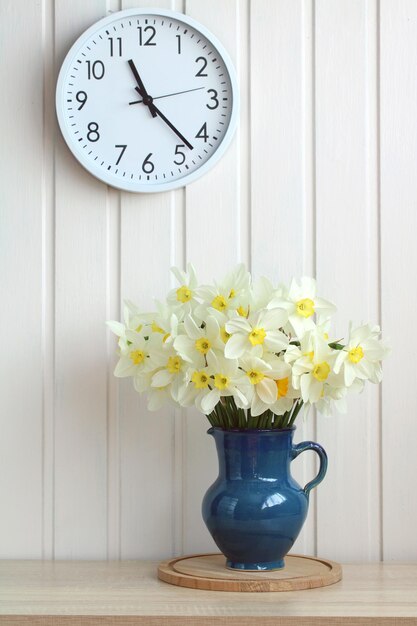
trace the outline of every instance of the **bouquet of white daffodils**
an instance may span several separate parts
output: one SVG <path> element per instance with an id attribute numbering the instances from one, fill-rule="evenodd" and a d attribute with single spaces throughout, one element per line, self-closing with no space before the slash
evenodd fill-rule
<path id="1" fill-rule="evenodd" d="M 274 286 L 265 277 L 254 283 L 242 264 L 220 282 L 212 285 L 198 285 L 194 268 L 190 263 L 185 272 L 173 267 L 172 271 L 179 283 L 168 295 L 165 303 L 156 302 L 156 312 L 142 313 L 130 302 L 125 303 L 124 324 L 114 321 L 107 323 L 118 337 L 119 359 L 114 374 L 118 377 L 132 377 L 135 389 L 140 393 L 147 391 L 149 410 L 156 410 L 168 402 L 185 407 L 193 406 L 206 415 L 212 425 L 223 428 L 287 428 L 292 426 L 301 408 L 315 405 L 320 412 L 329 414 L 336 408 L 343 413 L 347 390 L 361 391 L 366 380 L 379 384 L 382 378 L 381 361 L 388 349 L 379 338 L 381 328 L 367 324 L 351 329 L 347 341 L 330 338 L 330 319 L 336 307 L 328 301 L 316 295 L 316 282 L 311 278 L 293 279 L 289 287 L 284 285 Z"/>

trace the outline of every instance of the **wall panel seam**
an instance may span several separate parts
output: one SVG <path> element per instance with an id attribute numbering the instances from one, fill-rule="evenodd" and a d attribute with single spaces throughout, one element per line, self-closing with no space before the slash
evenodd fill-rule
<path id="1" fill-rule="evenodd" d="M 377 154 L 376 170 L 377 180 L 376 196 L 377 208 L 377 271 L 378 291 L 377 308 L 378 320 L 382 321 L 382 261 L 381 228 L 381 116 L 380 112 L 381 92 L 380 88 L 381 80 L 381 54 L 380 5 L 380 0 L 376 0 L 376 140 L 377 144 L 376 148 Z M 383 435 L 382 418 L 382 384 L 378 389 L 378 414 L 379 448 L 378 452 L 379 458 L 379 516 L 380 526 L 379 530 L 380 536 L 380 560 L 384 561 L 384 537 L 383 514 L 384 507 L 383 496 L 383 450 L 382 439 Z"/>
<path id="2" fill-rule="evenodd" d="M 42 176 L 42 205 L 41 209 L 42 233 L 42 391 L 42 558 L 54 558 L 54 477 L 55 473 L 54 428 L 54 378 L 55 296 L 55 152 L 54 144 L 55 132 L 54 87 L 55 68 L 54 64 L 55 54 L 55 21 L 54 0 L 42 0 L 41 10 L 42 14 L 43 95 L 43 153 Z"/>

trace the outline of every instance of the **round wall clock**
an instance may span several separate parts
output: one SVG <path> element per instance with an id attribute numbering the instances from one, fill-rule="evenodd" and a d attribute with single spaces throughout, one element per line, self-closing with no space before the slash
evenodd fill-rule
<path id="1" fill-rule="evenodd" d="M 56 109 L 61 132 L 72 153 L 90 173 L 111 186 L 134 192 L 151 192 L 168 190 L 188 184 L 203 174 L 219 160 L 230 143 L 237 123 L 238 93 L 235 71 L 227 53 L 221 44 L 206 28 L 187 16 L 167 10 L 133 9 L 115 13 L 97 22 L 80 36 L 68 53 L 59 74 L 56 95 Z"/>

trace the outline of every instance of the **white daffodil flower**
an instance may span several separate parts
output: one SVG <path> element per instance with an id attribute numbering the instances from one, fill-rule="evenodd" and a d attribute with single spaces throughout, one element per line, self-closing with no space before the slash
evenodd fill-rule
<path id="1" fill-rule="evenodd" d="M 159 350 L 154 350 L 150 357 L 150 363 L 153 373 L 150 385 L 153 389 L 169 388 L 173 399 L 178 401 L 179 391 L 184 382 L 184 374 L 188 365 L 178 354 L 171 345 L 164 344 Z"/>
<path id="2" fill-rule="evenodd" d="M 190 314 L 187 314 L 184 319 L 183 329 L 185 334 L 178 335 L 174 341 L 174 348 L 184 360 L 195 365 L 199 368 L 205 367 L 206 361 L 206 357 L 210 350 L 221 349 L 224 345 L 220 336 L 220 329 L 217 320 L 212 316 L 207 316 L 205 324 L 201 327 Z"/>
<path id="3" fill-rule="evenodd" d="M 379 338 L 380 330 L 378 326 L 363 325 L 350 331 L 350 336 L 347 345 L 338 353 L 334 368 L 336 373 L 342 372 L 344 380 L 344 384 L 349 388 L 356 379 L 365 380 L 369 380 L 374 383 L 379 383 L 382 378 L 382 373 L 381 360 L 386 356 L 389 351 L 385 344 Z"/>
<path id="4" fill-rule="evenodd" d="M 237 386 L 250 403 L 250 409 L 252 416 L 257 416 L 262 414 L 274 404 L 278 398 L 278 389 L 276 380 L 282 380 L 290 375 L 291 367 L 282 360 L 272 354 L 268 362 L 260 358 L 251 356 L 240 359 L 239 364 L 243 374 L 237 382 Z"/>
<path id="5" fill-rule="evenodd" d="M 251 352 L 253 348 L 261 346 L 263 350 L 268 350 L 272 352 L 279 352 L 287 348 L 289 339 L 280 329 L 286 324 L 288 317 L 285 310 L 277 308 L 278 309 L 264 310 L 251 314 L 248 319 L 241 317 L 237 317 L 226 323 L 225 327 L 227 332 L 232 335 L 225 345 L 224 352 L 226 358 L 239 358 L 243 356 L 246 351 Z M 260 352 L 257 348 L 256 353 Z"/>
<path id="6" fill-rule="evenodd" d="M 242 301 L 247 302 L 250 282 L 250 275 L 243 264 L 240 264 L 221 281 L 212 285 L 203 285 L 196 290 L 197 297 L 201 300 L 201 304 L 196 307 L 194 313 L 199 319 L 204 320 L 208 309 L 212 308 L 219 312 L 224 313 L 228 311 L 235 310 L 242 305 Z"/>
<path id="7" fill-rule="evenodd" d="M 187 272 L 175 267 L 171 267 L 171 271 L 179 283 L 179 287 L 172 289 L 167 296 L 167 303 L 175 309 L 179 309 L 186 313 L 191 312 L 198 303 L 196 299 L 197 278 L 194 266 L 190 262 L 187 265 Z"/>
<path id="8" fill-rule="evenodd" d="M 335 411 L 344 415 L 347 411 L 346 397 L 348 390 L 346 387 L 332 387 L 329 385 L 325 385 L 323 389 L 323 394 L 315 405 L 319 413 L 329 417 L 333 415 Z M 349 389 L 349 392 L 362 393 L 364 386 L 364 381 L 357 379 Z"/>
<path id="9" fill-rule="evenodd" d="M 125 335 L 126 339 L 126 345 L 121 351 L 119 360 L 115 368 L 114 373 L 115 377 L 122 377 L 135 376 L 143 371 L 148 371 L 150 367 L 149 356 L 154 350 L 159 348 L 162 344 L 162 336 L 159 334 L 155 334 L 147 338 L 144 334 L 143 330 L 139 332 L 127 330 Z"/>
<path id="10" fill-rule="evenodd" d="M 269 406 L 270 410 L 276 415 L 282 415 L 288 411 L 290 411 L 293 405 L 295 399 L 300 398 L 300 390 L 295 389 L 292 382 L 292 375 L 290 370 L 287 376 L 275 380 L 277 388 L 277 399 L 273 404 Z"/>
<path id="11" fill-rule="evenodd" d="M 126 331 L 130 330 L 140 332 L 145 324 L 147 323 L 147 314 L 141 313 L 137 307 L 128 300 L 124 300 L 124 324 L 116 321 L 107 321 L 106 323 L 112 332 L 119 337 L 118 345 L 122 352 L 127 350 L 129 343 L 126 337 Z"/>
<path id="12" fill-rule="evenodd" d="M 304 333 L 315 328 L 315 323 L 313 319 L 314 314 L 317 314 L 317 322 L 320 324 L 328 319 L 334 312 L 336 308 L 332 303 L 316 296 L 316 282 L 313 278 L 303 277 L 298 284 L 294 278 L 287 293 L 283 290 L 280 295 L 274 297 L 269 304 L 268 308 L 280 307 L 286 309 L 288 313 L 288 321 L 291 331 L 300 339 L 303 337 Z"/>
<path id="13" fill-rule="evenodd" d="M 201 401 L 201 407 L 206 414 L 210 414 L 219 402 L 221 397 L 230 396 L 234 399 L 236 406 L 240 408 L 248 408 L 249 404 L 246 397 L 239 388 L 237 383 L 241 377 L 241 373 L 238 367 L 238 361 L 233 359 L 228 359 L 218 356 L 213 352 L 207 354 L 207 360 L 209 369 L 212 373 L 209 385 L 211 389 L 208 394 L 203 397 Z"/>
<path id="14" fill-rule="evenodd" d="M 148 333 L 160 333 L 163 338 L 163 343 L 168 345 L 172 344 L 178 334 L 178 330 L 182 313 L 179 309 L 174 313 L 171 306 L 157 302 L 157 311 L 147 314 L 144 334 Z"/>
<path id="15" fill-rule="evenodd" d="M 313 344 L 314 350 L 307 354 L 302 356 L 295 361 L 292 366 L 294 388 L 301 390 L 301 396 L 304 403 L 308 402 L 313 403 L 317 402 L 323 394 L 325 385 L 336 387 L 342 386 L 341 379 L 334 373 L 334 363 L 336 355 L 336 351 L 331 349 L 323 338 L 316 334 Z"/>
<path id="16" fill-rule="evenodd" d="M 204 367 L 202 368 L 189 368 L 181 386 L 180 387 L 178 397 L 178 401 L 181 406 L 187 407 L 195 405 L 198 410 L 203 413 L 202 402 L 204 398 L 211 390 L 210 385 L 212 373 L 208 367 Z"/>

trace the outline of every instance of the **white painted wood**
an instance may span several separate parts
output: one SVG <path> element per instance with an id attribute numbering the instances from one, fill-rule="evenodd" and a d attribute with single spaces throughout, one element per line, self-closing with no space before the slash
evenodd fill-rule
<path id="1" fill-rule="evenodd" d="M 1 354 L 0 359 L 0 498 L 2 510 L 0 516 L 0 558 L 42 558 L 43 483 L 42 478 L 43 415 L 42 318 L 42 242 L 43 192 L 42 170 L 43 148 L 43 36 L 41 7 L 33 2 L 21 7 L 11 0 L 0 5 L 0 37 L 1 81 L 6 87 L 0 93 L 0 123 L 2 142 L 0 153 L 0 248 L 1 252 L 0 275 L 1 320 L 0 329 Z M 16 36 L 17 32 L 25 33 L 25 44 Z M 25 52 L 31 50 L 30 56 Z"/>
<path id="2" fill-rule="evenodd" d="M 417 129 L 415 112 L 417 105 L 417 78 L 415 70 L 417 62 L 417 6 L 415 2 L 407 0 L 400 3 L 382 0 L 380 10 L 380 94 L 381 146 L 381 203 L 382 319 L 386 334 L 390 339 L 393 349 L 384 369 L 385 380 L 382 396 L 383 419 L 382 442 L 383 518 L 383 555 L 385 560 L 417 559 L 415 532 L 417 524 L 417 502 L 413 492 L 416 463 L 414 448 L 417 436 L 415 379 L 413 362 L 415 312 L 417 304 L 414 276 L 417 261 L 415 239 L 417 224 L 417 179 L 416 175 Z"/>
<path id="3" fill-rule="evenodd" d="M 240 187 L 240 162 L 238 149 L 239 141 L 236 136 L 231 145 L 219 164 L 205 176 L 186 188 L 186 258 L 195 264 L 200 281 L 210 281 L 217 276 L 221 277 L 239 261 Z M 210 425 L 206 418 L 191 408 L 187 413 L 185 476 L 184 547 L 185 552 L 211 551 L 215 545 L 205 526 L 201 516 L 201 504 L 204 494 L 217 475 L 217 464 L 214 441 L 206 432 Z M 213 0 L 209 3 L 198 0 L 186 0 L 186 14 L 206 25 L 227 49 L 235 65 L 239 55 L 238 41 L 239 25 L 239 3 L 235 0 L 226 3 L 221 0 Z"/>
<path id="4" fill-rule="evenodd" d="M 56 206 L 55 333 L 55 558 L 104 558 L 107 554 L 107 408 L 106 404 L 107 360 L 105 319 L 106 313 L 106 187 L 89 175 L 74 159 L 65 145 L 61 136 L 56 133 L 55 198 Z M 106 6 L 103 0 L 86 3 L 80 0 L 71 3 L 55 2 L 56 61 L 59 66 L 69 46 L 87 26 L 105 14 Z"/>
<path id="5" fill-rule="evenodd" d="M 316 86 L 315 97 L 316 135 L 316 231 L 317 277 L 320 294 L 336 303 L 338 308 L 332 335 L 336 338 L 347 337 L 349 319 L 358 325 L 363 321 L 378 322 L 378 260 L 375 247 L 369 247 L 369 241 L 378 238 L 376 198 L 367 191 L 374 182 L 368 178 L 375 175 L 375 123 L 369 129 L 369 116 L 376 116 L 375 87 L 377 78 L 376 15 L 372 2 L 342 0 L 336 4 L 330 0 L 318 0 L 315 4 L 315 70 Z M 380 542 L 378 440 L 379 416 L 376 398 L 368 387 L 361 397 L 350 397 L 347 417 L 317 418 L 317 439 L 326 449 L 330 458 L 328 476 L 317 492 L 317 553 L 323 555 L 330 554 L 339 561 L 378 559 Z"/>
<path id="6" fill-rule="evenodd" d="M 238 200 L 239 196 L 238 191 L 239 180 L 237 166 L 239 159 L 237 148 L 237 139 L 236 135 L 222 160 L 205 176 L 186 188 L 186 247 L 187 259 L 195 264 L 201 281 L 208 281 L 227 272 L 230 267 L 238 262 L 239 234 L 237 230 Z M 226 3 L 219 0 L 213 0 L 209 3 L 198 0 L 186 0 L 186 14 L 205 24 L 227 49 L 235 66 L 238 53 L 238 1 L 232 0 Z"/>
<path id="7" fill-rule="evenodd" d="M 146 401 L 134 391 L 130 380 L 123 380 L 120 390 L 121 500 L 121 558 L 152 558 L 173 552 L 173 526 L 175 518 L 173 495 L 176 483 L 173 470 L 175 463 L 173 444 L 175 437 L 175 411 L 169 408 L 153 413 L 146 411 Z M 176 192 L 161 193 L 147 196 L 121 192 L 121 295 L 134 301 L 144 310 L 155 311 L 153 300 L 168 291 L 171 285 L 170 269 L 172 258 L 173 238 L 178 239 L 175 230 L 181 209 L 175 205 Z M 146 0 L 140 7 L 174 8 L 168 0 Z M 122 0 L 122 9 L 134 8 L 137 3 L 133 0 Z"/>
<path id="8" fill-rule="evenodd" d="M 252 202 L 252 265 L 255 276 L 265 275 L 276 281 L 287 281 L 292 275 L 301 275 L 303 260 L 303 188 L 302 184 L 303 168 L 302 138 L 303 134 L 302 111 L 302 6 L 300 1 L 292 2 L 285 0 L 256 0 L 251 2 L 251 136 L 252 154 L 251 158 Z"/>
<path id="9" fill-rule="evenodd" d="M 312 11 L 310 3 L 269 0 L 251 1 L 250 25 L 251 65 L 251 197 L 252 267 L 254 276 L 268 276 L 277 283 L 312 271 L 312 232 L 310 227 L 314 208 L 312 181 L 312 104 Z M 314 496 L 311 497 L 308 519 L 295 549 L 314 554 Z M 315 462 L 307 455 L 303 455 L 291 465 L 294 477 L 304 485 L 315 473 Z M 314 426 L 311 420 L 307 423 L 299 423 L 295 442 L 313 438 Z"/>
<path id="10" fill-rule="evenodd" d="M 53 97 L 57 72 L 70 45 L 89 25 L 112 11 L 135 6 L 137 0 L 44 0 L 40 3 L 0 1 L 0 64 L 4 88 L 0 94 L 2 141 L 0 176 L 1 373 L 0 380 L 0 558 L 156 558 L 214 548 L 200 516 L 201 498 L 216 473 L 216 454 L 203 417 L 195 411 L 169 410 L 150 414 L 129 381 L 113 378 L 115 339 L 105 330 L 105 319 L 120 317 L 121 301 L 125 296 L 147 309 L 174 284 L 168 268 L 193 260 L 203 281 L 220 276 L 241 259 L 252 265 L 254 275 L 286 280 L 292 275 L 317 274 L 321 293 L 339 305 L 335 334 L 345 336 L 348 320 L 380 320 L 395 349 L 386 363 L 381 412 L 378 389 L 369 386 L 359 398 L 350 398 L 348 416 L 299 422 L 295 440 L 312 439 L 324 445 L 329 455 L 329 473 L 312 498 L 308 521 L 294 549 L 340 560 L 416 559 L 415 538 L 417 507 L 406 481 L 417 469 L 410 445 L 417 437 L 409 329 L 413 327 L 416 212 L 417 96 L 417 5 L 411 0 L 141 0 L 140 5 L 184 11 L 204 24 L 222 41 L 236 65 L 241 91 L 240 126 L 232 145 L 214 169 L 184 190 L 144 197 L 111 190 L 84 171 L 69 153 L 56 126 Z M 294 476 L 304 484 L 317 469 L 313 455 L 303 455 L 294 464 Z"/>

